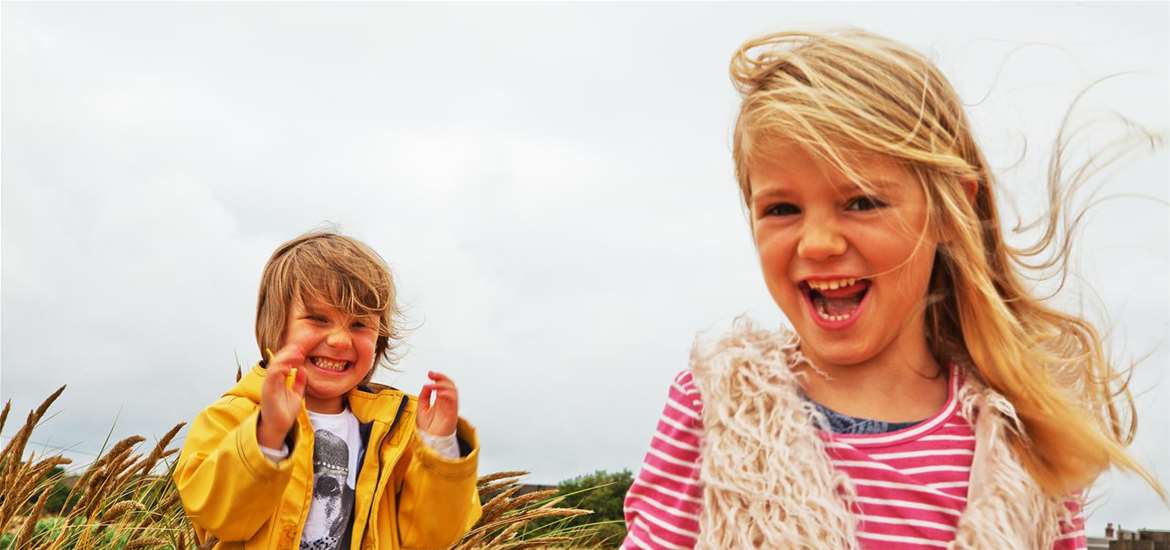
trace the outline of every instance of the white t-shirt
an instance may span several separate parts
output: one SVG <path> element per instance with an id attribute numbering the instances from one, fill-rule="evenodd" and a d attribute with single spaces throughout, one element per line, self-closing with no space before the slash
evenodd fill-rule
<path id="1" fill-rule="evenodd" d="M 300 546 L 301 550 L 335 550 L 348 548 L 348 535 L 354 503 L 354 490 L 358 465 L 363 443 L 357 418 L 348 410 L 335 414 L 308 412 L 314 431 L 313 472 L 313 495 Z"/>
<path id="2" fill-rule="evenodd" d="M 363 446 L 358 419 L 347 408 L 336 415 L 307 411 L 314 431 L 313 475 L 313 495 L 300 546 L 300 550 L 341 550 L 348 548 L 357 474 Z M 419 435 L 425 444 L 447 459 L 457 459 L 460 453 L 455 433 L 445 436 L 434 436 L 419 430 Z M 278 450 L 261 446 L 262 453 L 276 463 L 289 455 L 287 445 Z"/>

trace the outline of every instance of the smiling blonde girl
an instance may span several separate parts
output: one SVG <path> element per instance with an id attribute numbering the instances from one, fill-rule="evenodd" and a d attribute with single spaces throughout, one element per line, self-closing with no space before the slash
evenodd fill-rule
<path id="1" fill-rule="evenodd" d="M 745 43 L 733 57 L 730 73 L 743 98 L 733 138 L 736 173 L 768 290 L 794 330 L 764 331 L 743 320 L 714 345 L 696 345 L 689 369 L 677 376 L 642 468 L 626 499 L 627 536 L 623 548 L 887 548 L 1072 549 L 1086 546 L 1080 509 L 1083 492 L 1105 468 L 1116 467 L 1140 474 L 1162 495 L 1159 484 L 1124 452 L 1134 430 L 1132 400 L 1105 356 L 1096 329 L 1082 318 L 1059 311 L 1032 294 L 1021 273 L 1031 255 L 1051 248 L 1055 234 L 1048 231 L 1034 247 L 1016 250 L 1004 242 L 995 200 L 996 181 L 973 137 L 959 99 L 943 75 L 923 56 L 896 42 L 861 30 L 829 33 L 776 33 Z M 1060 218 L 1059 201 L 1052 200 L 1051 225 Z M 1049 183 L 1059 190 L 1059 157 Z M 1066 250 L 1056 250 L 1057 266 Z"/>

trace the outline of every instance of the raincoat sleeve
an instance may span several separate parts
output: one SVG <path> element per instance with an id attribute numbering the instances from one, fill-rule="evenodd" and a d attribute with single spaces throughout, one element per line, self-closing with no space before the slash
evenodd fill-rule
<path id="1" fill-rule="evenodd" d="M 401 490 L 398 496 L 398 522 L 402 548 L 406 550 L 447 548 L 459 540 L 480 519 L 481 507 L 477 490 L 477 468 L 479 445 L 474 428 L 462 418 L 458 421 L 457 435 L 462 447 L 470 450 L 457 459 L 446 459 L 425 444 L 416 433 L 412 433 L 406 453 L 409 457 Z"/>
<path id="2" fill-rule="evenodd" d="M 273 515 L 291 475 L 293 460 L 288 459 L 275 463 L 263 455 L 257 439 L 259 408 L 254 402 L 242 397 L 225 397 L 201 412 L 192 423 L 173 475 L 185 512 L 205 540 L 207 532 L 224 541 L 250 540 Z"/>

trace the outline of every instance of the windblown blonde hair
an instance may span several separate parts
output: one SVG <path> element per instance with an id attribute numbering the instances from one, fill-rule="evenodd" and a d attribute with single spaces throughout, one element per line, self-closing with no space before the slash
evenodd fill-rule
<path id="1" fill-rule="evenodd" d="M 264 268 L 259 289 L 255 327 L 257 343 L 262 357 L 266 357 L 264 349 L 279 350 L 286 329 L 288 314 L 296 299 L 305 304 L 317 299 L 354 317 L 372 315 L 378 318 L 378 335 L 375 347 L 375 363 L 393 364 L 396 360 L 393 351 L 400 338 L 398 323 L 400 310 L 397 304 L 395 287 L 388 267 L 379 255 L 367 246 L 355 239 L 327 231 L 317 231 L 304 234 L 282 244 L 273 253 Z"/>
<path id="2" fill-rule="evenodd" d="M 1099 333 L 1084 318 L 1059 311 L 1030 293 L 1021 272 L 1057 267 L 1064 281 L 1070 228 L 1060 231 L 1063 189 L 1076 188 L 1091 173 L 1083 167 L 1062 185 L 1063 129 L 1048 171 L 1050 202 L 1046 230 L 1034 245 L 1017 249 L 1005 243 L 994 196 L 996 182 L 973 136 L 958 96 L 938 69 L 922 55 L 897 42 L 858 29 L 824 33 L 782 32 L 747 41 L 731 58 L 731 76 L 742 97 L 733 146 L 736 174 L 745 204 L 751 200 L 751 165 L 784 144 L 797 144 L 864 186 L 849 164 L 857 153 L 877 154 L 892 159 L 913 173 L 925 192 L 931 227 L 943 236 L 936 257 L 924 312 L 928 345 L 937 358 L 969 362 L 977 378 L 1010 400 L 1022 425 L 1011 441 L 1021 460 L 1047 494 L 1060 495 L 1086 487 L 1110 465 L 1138 473 L 1164 498 L 1166 494 L 1156 480 L 1124 451 L 1136 431 L 1136 411 L 1126 379 L 1107 360 Z M 977 184 L 973 202 L 965 192 L 963 182 Z M 1047 250 L 1053 256 L 1036 262 Z"/>

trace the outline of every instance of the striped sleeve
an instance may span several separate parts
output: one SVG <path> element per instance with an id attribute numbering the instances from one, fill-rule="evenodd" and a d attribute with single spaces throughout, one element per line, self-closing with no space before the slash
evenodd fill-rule
<path id="1" fill-rule="evenodd" d="M 625 550 L 636 549 L 692 549 L 696 543 L 702 490 L 699 481 L 699 438 L 701 431 L 701 400 L 689 371 L 685 371 L 676 376 L 670 388 L 667 400 L 639 472 L 625 498 L 624 511 L 628 534 L 621 548 Z"/>
<path id="2" fill-rule="evenodd" d="M 1085 550 L 1087 547 L 1087 539 L 1084 530 L 1084 521 L 1080 498 L 1074 498 L 1066 501 L 1065 506 L 1069 509 L 1072 514 L 1072 519 L 1068 522 L 1061 521 L 1061 535 L 1055 542 L 1053 546 L 1053 550 Z"/>

